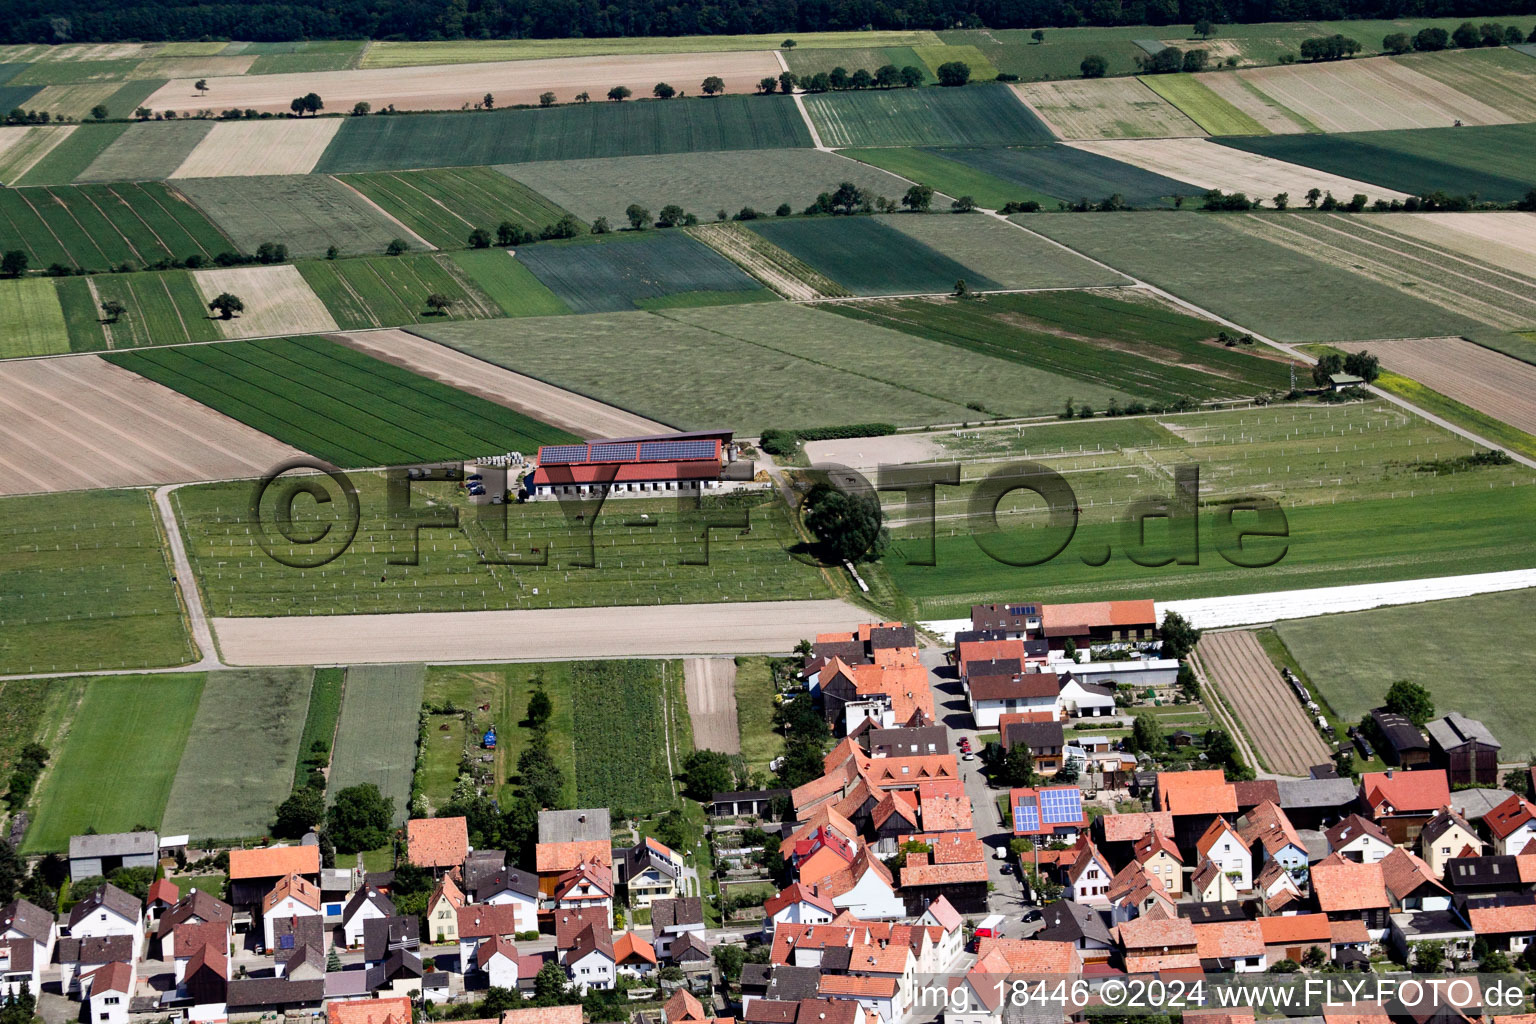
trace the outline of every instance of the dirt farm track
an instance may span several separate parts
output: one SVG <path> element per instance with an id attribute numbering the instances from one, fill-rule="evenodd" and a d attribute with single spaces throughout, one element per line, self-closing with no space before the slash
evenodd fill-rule
<path id="1" fill-rule="evenodd" d="M 1306 778 L 1310 766 L 1329 762 L 1331 755 L 1294 693 L 1275 668 L 1251 631 L 1227 631 L 1205 633 L 1195 652 L 1209 682 L 1234 711 L 1242 729 L 1270 772 Z"/>

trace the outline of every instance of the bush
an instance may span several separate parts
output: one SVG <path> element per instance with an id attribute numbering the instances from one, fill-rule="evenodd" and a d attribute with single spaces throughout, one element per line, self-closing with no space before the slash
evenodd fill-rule
<path id="1" fill-rule="evenodd" d="M 1016 213 L 1029 213 L 1038 212 L 1041 208 L 1040 202 L 1030 200 L 1028 201 L 1010 201 L 1004 204 L 1000 212 L 1006 215 Z"/>

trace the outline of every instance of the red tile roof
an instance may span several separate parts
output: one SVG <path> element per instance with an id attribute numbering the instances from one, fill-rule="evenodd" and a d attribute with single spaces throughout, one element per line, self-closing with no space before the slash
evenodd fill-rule
<path id="1" fill-rule="evenodd" d="M 1494 837 L 1501 840 L 1506 838 L 1523 826 L 1536 819 L 1536 809 L 1522 796 L 1515 793 L 1484 816 L 1483 821 L 1489 828 Z"/>
<path id="2" fill-rule="evenodd" d="M 1019 940 L 1000 938 L 981 938 L 978 947 L 978 957 L 984 960 L 995 949 L 1006 963 L 1009 973 L 1032 974 L 1071 974 L 1081 970 L 1081 956 L 1072 943 L 1041 940 Z"/>
<path id="3" fill-rule="evenodd" d="M 106 964 L 91 974 L 92 980 L 91 988 L 93 996 L 106 992 L 114 992 L 132 996 L 133 978 L 133 970 L 130 964 L 119 961 Z"/>
<path id="4" fill-rule="evenodd" d="M 517 930 L 518 907 L 511 904 L 476 904 L 460 907 L 456 912 L 457 916 L 458 934 L 461 939 L 487 938 L 499 935 L 514 935 Z"/>
<path id="5" fill-rule="evenodd" d="M 643 962 L 655 965 L 658 961 L 653 945 L 633 932 L 624 932 L 614 943 L 614 953 L 616 961 L 621 964 L 632 962 Z"/>
<path id="6" fill-rule="evenodd" d="M 1157 797 L 1159 809 L 1177 815 L 1231 815 L 1237 812 L 1236 792 L 1220 770 L 1196 770 L 1181 772 L 1161 772 L 1157 774 Z"/>
<path id="7" fill-rule="evenodd" d="M 1446 773 L 1440 769 L 1425 770 L 1364 773 L 1361 777 L 1361 790 L 1367 802 L 1378 814 L 1383 813 L 1383 806 L 1391 805 L 1394 814 L 1417 813 L 1432 813 L 1446 806 L 1451 799 Z"/>
<path id="8" fill-rule="evenodd" d="M 1343 859 L 1340 855 L 1334 853 L 1311 869 L 1311 880 L 1315 897 L 1320 910 L 1324 912 L 1345 912 L 1388 907 L 1389 902 L 1381 863 L 1359 863 Z"/>
<path id="9" fill-rule="evenodd" d="M 407 824 L 407 858 L 412 865 L 428 868 L 447 868 L 463 864 L 469 853 L 467 819 L 461 816 L 453 817 L 410 819 Z"/>
<path id="10" fill-rule="evenodd" d="M 1304 914 L 1291 916 L 1270 916 L 1258 918 L 1258 922 L 1266 945 L 1295 945 L 1311 943 L 1328 944 L 1331 940 L 1330 922 L 1325 914 Z"/>
<path id="11" fill-rule="evenodd" d="M 972 810 L 970 801 L 960 780 L 920 782 L 917 792 L 920 804 L 923 830 L 927 832 L 959 832 L 972 830 Z"/>
<path id="12" fill-rule="evenodd" d="M 818 994 L 831 998 L 893 998 L 897 990 L 897 979 L 893 977 L 865 977 L 846 975 L 822 974 L 818 984 Z"/>
<path id="13" fill-rule="evenodd" d="M 1386 888 L 1396 897 L 1402 899 L 1421 886 L 1428 884 L 1444 893 L 1449 893 L 1427 863 L 1410 851 L 1395 847 L 1380 863 Z"/>
<path id="14" fill-rule="evenodd" d="M 1517 904 L 1505 906 L 1483 906 L 1469 905 L 1468 910 L 1469 922 L 1474 932 L 1479 935 L 1500 934 L 1529 934 L 1536 931 L 1536 904 Z"/>
<path id="15" fill-rule="evenodd" d="M 1194 928 L 1198 956 L 1202 959 L 1224 959 L 1259 956 L 1264 954 L 1265 941 L 1263 933 L 1257 921 L 1245 920 L 1239 921 L 1196 924 Z"/>
<path id="16" fill-rule="evenodd" d="M 587 860 L 610 866 L 612 861 L 611 842 L 603 840 L 537 844 L 535 850 L 536 874 L 562 874 Z"/>
<path id="17" fill-rule="evenodd" d="M 315 884 L 295 874 L 282 878 L 267 895 L 263 902 L 263 914 L 268 913 L 286 898 L 290 897 L 313 910 L 319 911 L 321 900 L 320 890 Z"/>
<path id="18" fill-rule="evenodd" d="M 1137 917 L 1118 925 L 1118 937 L 1128 955 L 1134 950 L 1159 950 L 1165 948 L 1196 947 L 1197 939 L 1193 924 L 1188 919 L 1180 917 L 1164 918 Z"/>
<path id="19" fill-rule="evenodd" d="M 326 1007 L 328 1024 L 409 1024 L 412 1020 L 411 999 L 404 997 L 397 998 L 363 999 L 330 1002 Z"/>
<path id="20" fill-rule="evenodd" d="M 1105 815 L 1101 820 L 1105 843 L 1133 842 L 1154 831 L 1170 837 L 1174 834 L 1173 814 L 1165 812 L 1152 812 L 1150 813 L 1132 813 Z"/>
<path id="21" fill-rule="evenodd" d="M 318 846 L 285 846 L 229 851 L 229 877 L 232 881 L 281 877 L 289 874 L 314 875 L 320 871 L 320 855 Z"/>
<path id="22" fill-rule="evenodd" d="M 173 906 L 181 900 L 179 890 L 175 883 L 168 878 L 155 879 L 149 887 L 146 897 L 146 903 L 153 903 L 157 900 Z"/>
<path id="23" fill-rule="evenodd" d="M 815 887 L 795 882 L 766 900 L 763 907 L 766 916 L 771 917 L 787 907 L 803 901 L 824 911 L 829 914 L 833 914 L 833 902 L 818 892 Z"/>

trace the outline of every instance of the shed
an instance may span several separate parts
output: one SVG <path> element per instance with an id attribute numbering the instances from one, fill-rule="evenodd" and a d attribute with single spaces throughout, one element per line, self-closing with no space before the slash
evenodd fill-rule
<path id="1" fill-rule="evenodd" d="M 103 877 L 120 868 L 154 867 L 157 862 L 160 846 L 159 836 L 151 831 L 71 836 L 69 844 L 69 866 L 72 880 L 95 877 Z"/>

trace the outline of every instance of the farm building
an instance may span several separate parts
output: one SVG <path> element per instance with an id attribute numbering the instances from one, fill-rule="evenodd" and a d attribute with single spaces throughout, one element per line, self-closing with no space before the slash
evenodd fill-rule
<path id="1" fill-rule="evenodd" d="M 1336 393 L 1352 388 L 1364 387 L 1367 383 L 1362 377 L 1345 373 L 1330 374 L 1329 381 L 1331 390 Z"/>
<path id="2" fill-rule="evenodd" d="M 536 468 L 525 484 L 530 499 L 589 494 L 606 487 L 609 495 L 630 496 L 663 493 L 699 493 L 721 489 L 736 459 L 736 449 L 731 440 L 733 431 L 705 431 L 682 434 L 644 436 L 590 441 L 582 444 L 546 445 L 539 448 Z M 740 471 L 729 474 L 734 479 L 752 480 L 751 463 L 743 464 L 744 478 Z"/>
<path id="3" fill-rule="evenodd" d="M 1446 770 L 1452 786 L 1496 786 L 1498 782 L 1498 764 L 1501 745 L 1483 723 L 1454 712 L 1427 724 L 1432 766 Z"/>
<path id="4" fill-rule="evenodd" d="M 1093 602 L 1042 606 L 1042 627 L 1044 635 L 1053 650 L 1062 649 L 1070 639 L 1079 649 L 1095 644 L 1120 643 L 1155 640 L 1157 635 L 1157 622 L 1153 600 L 1140 600 Z"/>
<path id="5" fill-rule="evenodd" d="M 1430 751 L 1429 744 L 1418 727 L 1414 725 L 1404 716 L 1380 707 L 1371 710 L 1370 716 L 1380 734 L 1383 743 L 1382 756 L 1389 764 L 1405 768 L 1428 767 L 1430 762 Z"/>
<path id="6" fill-rule="evenodd" d="M 159 840 L 155 832 L 133 832 L 71 836 L 69 843 L 69 859 L 71 879 L 102 877 L 120 868 L 154 867 L 158 858 Z"/>

